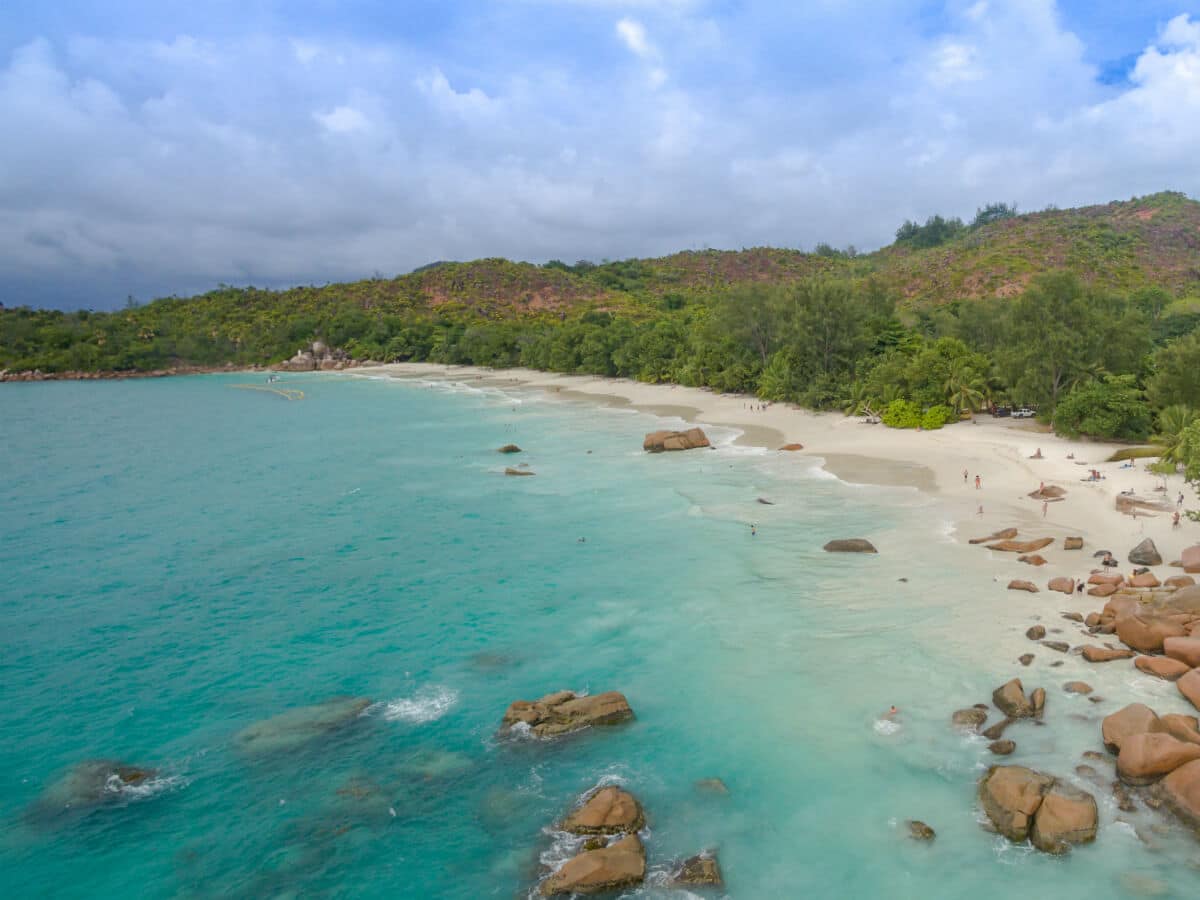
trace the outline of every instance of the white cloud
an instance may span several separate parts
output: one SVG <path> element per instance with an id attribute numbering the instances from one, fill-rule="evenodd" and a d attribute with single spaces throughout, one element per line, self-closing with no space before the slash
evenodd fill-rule
<path id="1" fill-rule="evenodd" d="M 948 40 L 934 51 L 929 77 L 936 85 L 947 86 L 966 81 L 974 81 L 982 78 L 982 73 L 976 66 L 976 49 L 969 45 Z"/>
<path id="2" fill-rule="evenodd" d="M 645 28 L 639 21 L 629 18 L 622 18 L 616 24 L 615 29 L 620 39 L 631 52 L 644 59 L 652 59 L 657 57 L 657 51 L 649 41 Z"/>
<path id="3" fill-rule="evenodd" d="M 313 117 L 326 131 L 336 134 L 344 134 L 368 130 L 370 124 L 365 115 L 357 109 L 351 106 L 341 105 L 326 113 L 314 113 Z"/>
<path id="4" fill-rule="evenodd" d="M 439 68 L 435 68 L 426 76 L 417 80 L 418 87 L 442 110 L 465 116 L 490 112 L 494 102 L 485 92 L 478 88 L 474 88 L 461 92 L 455 91 L 444 73 Z"/>

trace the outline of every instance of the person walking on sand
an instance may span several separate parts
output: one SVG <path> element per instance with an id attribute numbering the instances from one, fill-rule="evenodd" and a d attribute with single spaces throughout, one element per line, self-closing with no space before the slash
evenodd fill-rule
<path id="1" fill-rule="evenodd" d="M 982 504 L 981 503 L 978 507 L 977 512 L 977 516 L 982 517 L 984 514 L 984 509 Z"/>
<path id="2" fill-rule="evenodd" d="M 1048 501 L 1044 501 L 1042 509 L 1044 519 L 1046 518 L 1048 509 Z"/>
<path id="3" fill-rule="evenodd" d="M 962 472 L 964 484 L 968 484 L 969 473 L 968 469 L 964 468 L 963 473 Z"/>
<path id="4" fill-rule="evenodd" d="M 1181 518 L 1178 510 L 1173 514 L 1172 525 L 1173 529 L 1178 529 L 1181 525 Z"/>
<path id="5" fill-rule="evenodd" d="M 975 487 L 977 490 L 981 489 L 981 476 L 977 474 L 975 477 Z"/>

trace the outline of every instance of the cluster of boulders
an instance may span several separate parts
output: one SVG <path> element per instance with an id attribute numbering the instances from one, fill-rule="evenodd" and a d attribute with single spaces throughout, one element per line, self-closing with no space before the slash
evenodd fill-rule
<path id="1" fill-rule="evenodd" d="M 278 364 L 274 368 L 280 371 L 294 372 L 341 370 L 353 366 L 354 362 L 348 353 L 340 348 L 330 348 L 322 341 L 318 340 L 305 347 L 299 349 L 293 357 Z"/>
<path id="2" fill-rule="evenodd" d="M 565 689 L 532 701 L 518 700 L 510 704 L 502 719 L 501 733 L 526 729 L 535 737 L 545 738 L 558 736 L 591 727 L 617 724 L 633 718 L 633 711 L 624 695 L 615 691 L 581 696 Z"/>
<path id="3" fill-rule="evenodd" d="M 1116 770 L 1121 783 L 1133 788 L 1153 787 L 1147 795 L 1149 806 L 1164 804 L 1191 828 L 1200 830 L 1200 721 L 1194 716 L 1171 714 L 1160 717 L 1147 706 L 1136 702 L 1105 718 L 1102 724 L 1102 739 L 1107 750 L 1116 755 Z M 1122 799 L 1127 799 L 1128 791 L 1122 791 Z"/>
<path id="4" fill-rule="evenodd" d="M 697 426 L 685 431 L 657 431 L 646 434 L 643 443 L 643 451 L 654 453 L 670 451 L 681 451 L 700 448 L 706 448 L 711 446 L 710 442 L 703 430 Z"/>
<path id="5" fill-rule="evenodd" d="M 980 781 L 978 791 L 980 805 L 997 831 L 1014 842 L 1023 842 L 1028 839 L 1038 849 L 1048 853 L 1060 854 L 1068 851 L 1071 846 L 1094 841 L 1098 828 L 1098 813 L 1096 801 L 1093 795 L 1062 780 L 1022 766 L 991 766 Z"/>
<path id="6" fill-rule="evenodd" d="M 1007 728 L 1015 722 L 1022 719 L 1040 720 L 1043 716 L 1046 702 L 1046 691 L 1042 688 L 1036 688 L 1027 696 L 1020 678 L 1015 678 L 993 691 L 992 701 L 1003 717 L 993 725 L 983 728 L 989 716 L 989 705 L 981 703 L 971 707 L 955 711 L 950 720 L 957 729 L 981 734 L 991 742 L 987 748 L 996 755 L 1008 755 L 1015 751 L 1016 743 L 1002 737 Z"/>

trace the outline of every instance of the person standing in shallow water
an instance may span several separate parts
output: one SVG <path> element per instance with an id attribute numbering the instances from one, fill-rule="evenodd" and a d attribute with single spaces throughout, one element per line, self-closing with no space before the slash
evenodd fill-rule
<path id="1" fill-rule="evenodd" d="M 975 487 L 977 490 L 981 489 L 981 476 L 977 474 L 975 477 Z"/>

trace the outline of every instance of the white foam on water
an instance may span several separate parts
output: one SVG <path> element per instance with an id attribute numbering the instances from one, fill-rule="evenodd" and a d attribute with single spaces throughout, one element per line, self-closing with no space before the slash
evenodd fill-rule
<path id="1" fill-rule="evenodd" d="M 122 799 L 132 802 L 144 800 L 169 791 L 186 787 L 192 780 L 182 775 L 158 776 L 133 784 L 123 782 L 116 773 L 111 773 L 106 780 L 104 788 L 106 793 L 118 795 Z"/>
<path id="2" fill-rule="evenodd" d="M 890 719 L 884 718 L 876 719 L 873 726 L 876 733 L 883 735 L 893 735 L 899 732 L 902 728 L 900 723 Z"/>
<path id="3" fill-rule="evenodd" d="M 458 692 L 452 689 L 443 687 L 421 689 L 411 697 L 394 699 L 385 703 L 382 712 L 383 718 L 389 721 L 401 721 L 417 724 L 422 724 L 434 721 L 442 717 L 458 700 Z"/>

